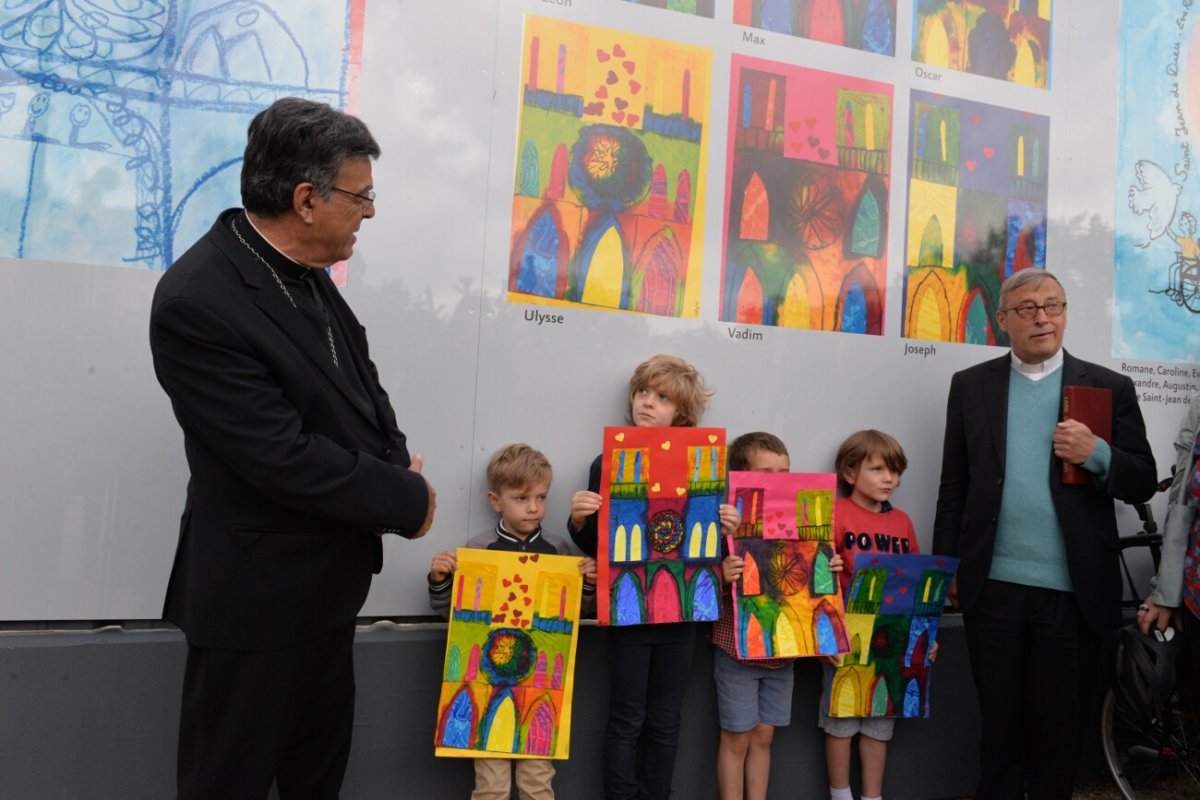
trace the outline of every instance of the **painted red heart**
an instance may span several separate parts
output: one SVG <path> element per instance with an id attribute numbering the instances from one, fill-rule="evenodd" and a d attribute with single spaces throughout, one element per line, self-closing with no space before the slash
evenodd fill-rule
<path id="1" fill-rule="evenodd" d="M 526 584 L 522 584 L 519 588 L 521 592 L 526 593 L 528 593 L 529 589 L 528 585 Z"/>
<path id="2" fill-rule="evenodd" d="M 522 615 L 522 611 L 520 610 L 513 610 L 513 615 L 514 619 L 519 619 Z"/>
<path id="3" fill-rule="evenodd" d="M 830 155 L 830 151 L 825 148 L 818 148 L 818 154 L 822 160 L 828 159 Z"/>
<path id="4" fill-rule="evenodd" d="M 626 54 L 626 53 L 620 44 L 614 44 L 613 51 L 613 55 L 619 58 L 623 58 Z"/>
<path id="5" fill-rule="evenodd" d="M 628 74 L 633 74 L 636 66 L 635 61 L 627 60 L 622 62 L 623 67 Z"/>
<path id="6" fill-rule="evenodd" d="M 966 160 L 965 165 L 969 171 L 975 171 L 977 164 L 977 162 L 973 160 Z"/>
<path id="7" fill-rule="evenodd" d="M 787 124 L 789 129 L 794 132 L 799 131 L 801 127 L 801 123 L 798 121 L 789 121 Z"/>
<path id="8" fill-rule="evenodd" d="M 608 97 L 607 86 L 602 84 L 594 93 L 595 97 L 602 99 L 606 99 Z"/>
<path id="9" fill-rule="evenodd" d="M 906 594 L 908 590 L 908 586 L 900 586 L 896 588 L 901 595 Z"/>
<path id="10" fill-rule="evenodd" d="M 817 123 L 817 118 L 810 116 L 805 118 L 805 123 L 809 129 L 814 128 Z"/>
<path id="11" fill-rule="evenodd" d="M 610 85 L 617 83 L 619 79 L 618 78 L 615 72 L 610 70 L 607 74 L 606 83 Z"/>
<path id="12" fill-rule="evenodd" d="M 493 623 L 499 623 L 504 622 L 507 618 L 506 614 L 496 614 L 498 615 L 493 615 L 492 620 Z"/>
<path id="13" fill-rule="evenodd" d="M 628 106 L 628 102 L 619 97 L 614 99 L 614 104 L 618 110 L 624 110 Z"/>
<path id="14" fill-rule="evenodd" d="M 522 556 L 521 560 L 523 564 L 527 559 L 536 561 L 538 556 L 534 555 L 532 556 Z M 522 577 L 518 574 L 514 574 L 513 578 L 514 582 L 520 583 L 522 581 Z"/>
<path id="15" fill-rule="evenodd" d="M 526 563 L 528 559 L 528 555 L 522 555 L 518 557 L 518 559 L 520 563 Z M 517 576 L 515 580 L 519 580 L 519 576 Z"/>
<path id="16" fill-rule="evenodd" d="M 529 557 L 531 561 L 536 563 L 539 559 L 539 554 L 534 554 Z M 519 581 L 519 576 L 517 576 L 517 577 Z"/>
<path id="17" fill-rule="evenodd" d="M 986 158 L 990 159 L 994 156 L 995 152 L 995 148 L 991 147 L 984 147 L 983 152 Z"/>
<path id="18" fill-rule="evenodd" d="M 625 112 L 621 111 L 614 111 L 611 115 L 612 119 L 619 124 L 623 122 L 625 117 Z"/>
<path id="19" fill-rule="evenodd" d="M 631 94 L 637 94 L 642 87 L 638 81 L 634 80 L 630 80 L 628 84 Z"/>
<path id="20" fill-rule="evenodd" d="M 789 147 L 795 152 L 799 152 L 804 149 L 804 144 L 802 140 L 798 139 L 790 141 Z"/>
<path id="21" fill-rule="evenodd" d="M 597 48 L 596 55 L 597 59 L 602 63 L 606 62 L 611 59 L 611 55 L 603 50 Z"/>
<path id="22" fill-rule="evenodd" d="M 532 603 L 532 599 L 527 596 L 523 598 L 524 605 L 528 606 Z"/>
<path id="23" fill-rule="evenodd" d="M 971 122 L 976 125 L 981 124 L 982 120 L 981 116 L 977 113 L 972 113 L 971 118 Z"/>
<path id="24" fill-rule="evenodd" d="M 512 585 L 512 581 L 506 578 L 501 580 L 504 587 L 507 587 Z"/>
<path id="25" fill-rule="evenodd" d="M 812 147 L 816 147 L 820 144 L 820 139 L 811 135 L 807 137 L 807 143 Z"/>
<path id="26" fill-rule="evenodd" d="M 510 608 L 509 607 L 508 603 L 503 603 L 501 607 L 501 611 L 506 611 Z"/>
<path id="27" fill-rule="evenodd" d="M 888 595 L 883 598 L 885 603 L 892 603 L 894 599 L 892 596 Z M 519 614 L 519 612 L 514 612 L 514 614 Z"/>
<path id="28" fill-rule="evenodd" d="M 520 624 L 521 627 L 529 627 L 530 623 L 529 620 L 521 620 L 519 624 Z"/>
<path id="29" fill-rule="evenodd" d="M 508 596 L 508 601 L 511 601 L 510 602 L 515 600 L 517 596 L 515 592 L 510 592 Z"/>
<path id="30" fill-rule="evenodd" d="M 898 576 L 902 576 L 906 573 L 905 572 L 903 568 L 896 568 L 894 573 Z"/>
<path id="31" fill-rule="evenodd" d="M 640 119 L 640 116 L 635 114 L 628 114 L 626 120 L 627 124 L 630 126 L 635 126 Z"/>
<path id="32" fill-rule="evenodd" d="M 585 115 L 597 116 L 602 114 L 605 106 L 604 102 L 594 102 L 588 104 L 584 109 Z"/>

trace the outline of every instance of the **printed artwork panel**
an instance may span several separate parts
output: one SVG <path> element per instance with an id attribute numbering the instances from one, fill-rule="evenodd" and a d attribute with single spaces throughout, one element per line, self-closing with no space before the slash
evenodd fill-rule
<path id="1" fill-rule="evenodd" d="M 714 0 L 623 0 L 629 3 L 674 11 L 711 18 L 714 16 Z"/>
<path id="2" fill-rule="evenodd" d="M 932 662 L 927 657 L 934 644 L 946 596 L 958 566 L 958 560 L 947 556 L 906 554 L 860 555 L 846 600 L 846 628 L 850 649 L 835 670 L 827 670 L 825 675 L 830 717 L 929 717 Z"/>
<path id="3" fill-rule="evenodd" d="M 507 293 L 511 302 L 568 305 L 694 318 L 699 314 L 711 54 L 707 49 L 558 20 L 526 15 Z"/>
<path id="4" fill-rule="evenodd" d="M 1197 12 L 1191 0 L 1171 0 L 1160 3 L 1121 3 L 1120 28 L 1121 69 L 1117 155 L 1112 353 L 1113 357 L 1172 362 L 1200 362 L 1200 246 L 1196 235 L 1200 190 L 1190 178 L 1200 130 L 1200 81 L 1190 56 L 1200 54 L 1200 27 L 1196 23 Z"/>
<path id="5" fill-rule="evenodd" d="M 748 660 L 837 654 L 849 651 L 838 579 L 829 569 L 836 550 L 832 539 L 836 476 L 832 474 L 733 472 L 729 475 L 729 502 L 738 508 L 742 521 L 734 535 L 727 537 L 728 552 L 744 560 L 743 575 L 732 587 L 735 639 L 739 656 Z"/>
<path id="6" fill-rule="evenodd" d="M 601 493 L 603 500 L 598 518 L 598 623 L 617 626 L 695 621 L 714 621 L 719 617 L 720 505 L 724 500 L 726 485 L 725 429 L 714 428 L 667 428 L 609 427 L 604 430 L 601 460 Z"/>
<path id="7" fill-rule="evenodd" d="M 914 60 L 936 67 L 966 72 L 1042 89 L 1049 88 L 1052 21 L 1052 0 L 913 0 L 912 56 Z"/>
<path id="8" fill-rule="evenodd" d="M 297 96 L 351 111 L 361 59 L 364 0 L 268 2 L 197 2 L 135 0 L 101 3 L 85 14 L 63 2 L 9 3 L 0 15 L 0 68 L 6 75 L 0 98 L 0 256 L 164 270 L 212 225 L 213 220 L 239 193 L 240 163 L 251 117 L 280 97 Z M 344 282 L 344 271 L 333 271 Z"/>
<path id="9" fill-rule="evenodd" d="M 894 54 L 896 29 L 896 0 L 734 0 L 734 23 L 766 31 L 786 34 L 889 56 Z"/>
<path id="10" fill-rule="evenodd" d="M 891 165 L 892 87 L 887 84 L 736 55 L 732 63 L 721 317 L 723 321 L 877 335 L 883 332 L 887 267 L 886 251 Z"/>
<path id="11" fill-rule="evenodd" d="M 1049 117 L 926 92 L 911 92 L 903 327 L 906 338 L 1007 346 L 1009 342 L 997 321 L 1000 284 L 1009 276 L 1024 269 L 1045 269 L 1049 150 Z"/>
<path id="12" fill-rule="evenodd" d="M 570 726 L 582 584 L 578 557 L 458 548 L 434 750 L 439 757 L 569 758 Z"/>

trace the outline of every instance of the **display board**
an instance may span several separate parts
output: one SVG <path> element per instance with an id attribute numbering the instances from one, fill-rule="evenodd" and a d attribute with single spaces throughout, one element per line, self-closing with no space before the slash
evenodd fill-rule
<path id="1" fill-rule="evenodd" d="M 556 468 L 547 526 L 562 533 L 571 494 L 584 485 L 605 425 L 624 424 L 626 382 L 636 363 L 659 351 L 694 362 L 716 391 L 703 425 L 781 435 L 797 472 L 829 471 L 838 443 L 857 428 L 878 427 L 899 437 L 911 464 L 894 501 L 912 516 L 924 549 L 931 543 L 946 393 L 952 372 L 1004 352 L 995 317 L 998 282 L 1016 269 L 1049 267 L 1065 281 L 1070 306 L 1066 348 L 1136 379 L 1161 473 L 1188 396 L 1200 386 L 1196 346 L 1160 352 L 1114 326 L 1114 273 L 1126 298 L 1170 304 L 1167 332 L 1196 342 L 1196 312 L 1162 290 L 1166 273 L 1140 278 L 1113 260 L 1117 221 L 1154 245 L 1128 251 L 1166 271 L 1184 220 L 1126 211 L 1136 174 L 1117 174 L 1120 111 L 1140 68 L 1153 74 L 1160 106 L 1137 112 L 1183 134 L 1137 137 L 1120 170 L 1149 159 L 1170 175 L 1195 134 L 1190 94 L 1162 94 L 1163 70 L 1185 72 L 1191 37 L 1155 66 L 1116 1 L 724 0 L 691 3 L 602 0 L 102 1 L 82 17 L 70 3 L 28 1 L 0 10 L 0 291 L 3 375 L 0 483 L 0 620 L 157 619 L 175 548 L 187 477 L 181 435 L 152 372 L 147 337 L 150 298 L 162 270 L 237 199 L 238 157 L 250 116 L 277 96 L 300 94 L 354 110 L 372 127 L 384 151 L 374 170 L 377 207 L 340 282 L 370 337 L 373 356 L 413 451 L 423 454 L 440 503 L 435 528 L 418 543 L 390 537 L 364 615 L 427 614 L 425 576 L 431 556 L 494 524 L 482 476 L 490 453 L 520 440 L 544 450 Z M 1142 47 L 1136 64 L 1122 62 L 1121 43 Z M 1175 15 L 1191 14 L 1186 0 L 1170 1 Z"/>

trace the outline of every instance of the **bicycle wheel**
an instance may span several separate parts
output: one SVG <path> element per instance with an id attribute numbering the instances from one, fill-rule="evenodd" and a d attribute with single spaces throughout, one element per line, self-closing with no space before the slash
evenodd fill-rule
<path id="1" fill-rule="evenodd" d="M 1176 696 L 1162 721 L 1147 721 L 1121 706 L 1110 689 L 1105 696 L 1101 716 L 1101 738 L 1106 763 L 1115 783 L 1126 800 L 1136 800 L 1136 793 L 1172 779 L 1180 785 L 1194 785 L 1200 791 L 1200 740 L 1195 716 L 1183 713 Z"/>

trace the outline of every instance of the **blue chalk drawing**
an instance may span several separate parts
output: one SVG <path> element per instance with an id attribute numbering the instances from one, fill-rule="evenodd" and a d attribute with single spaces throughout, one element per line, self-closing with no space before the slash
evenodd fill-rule
<path id="1" fill-rule="evenodd" d="M 0 7 L 0 256 L 165 270 L 183 249 L 205 232 L 221 209 L 239 204 L 238 169 L 248 124 L 253 115 L 280 97 L 297 96 L 346 108 L 351 55 L 351 9 L 363 0 L 274 0 L 6 0 Z"/>

